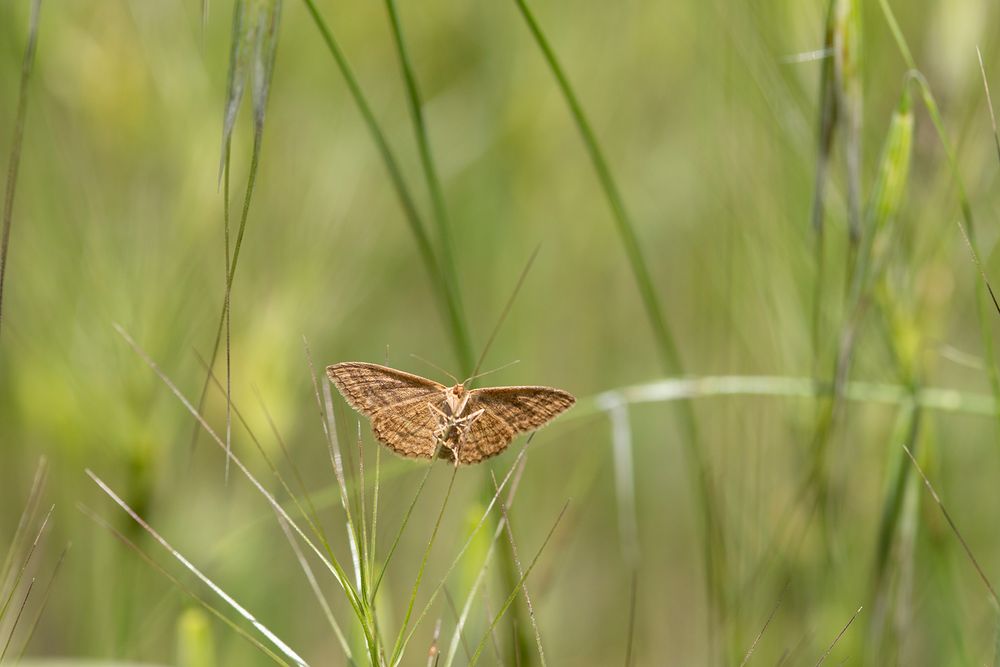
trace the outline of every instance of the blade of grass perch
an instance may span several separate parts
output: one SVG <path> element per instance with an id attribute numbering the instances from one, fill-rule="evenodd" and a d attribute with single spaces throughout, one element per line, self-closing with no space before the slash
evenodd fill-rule
<path id="1" fill-rule="evenodd" d="M 28 31 L 28 38 L 23 57 L 13 135 L 8 164 L 2 214 L 2 232 L 0 232 L 0 329 L 2 329 L 3 301 L 8 263 L 8 256 L 13 218 L 13 209 L 27 112 L 28 86 L 33 68 L 35 54 L 36 50 L 41 0 L 32 0 Z"/>
<path id="2" fill-rule="evenodd" d="M 499 503 L 502 519 L 508 539 L 514 564 L 520 578 L 524 578 L 524 571 L 517 550 L 516 543 L 514 539 L 510 520 L 506 503 L 501 499 Z M 533 604 L 529 593 L 526 584 L 522 584 L 522 589 L 529 613 L 529 617 L 534 633 L 540 660 L 542 667 L 546 667 L 547 664 L 541 637 Z M 500 488 L 491 469 L 490 473 L 494 488 L 499 498 Z"/>
<path id="3" fill-rule="evenodd" d="M 667 374 L 683 375 L 683 366 L 671 331 L 663 312 L 631 218 L 627 212 L 624 201 L 596 137 L 573 88 L 545 34 L 525 0 L 513 0 L 555 79 L 579 132 L 609 206 L 651 327 L 662 364 Z M 724 627 L 728 616 L 728 600 L 725 584 L 728 570 L 721 516 L 718 506 L 708 461 L 699 436 L 693 408 L 681 402 L 678 409 L 683 439 L 697 496 L 696 500 L 703 519 L 702 547 L 705 560 L 705 582 L 709 601 L 710 635 Z"/>
<path id="4" fill-rule="evenodd" d="M 108 496 L 173 557 L 210 589 L 229 606 L 250 623 L 280 651 L 294 662 L 302 667 L 308 667 L 307 663 L 289 646 L 209 578 L 177 550 L 141 517 L 104 482 L 95 474 L 87 468 L 86 473 L 99 487 Z"/>
<path id="5" fill-rule="evenodd" d="M 443 589 L 448 577 L 460 561 L 473 542 L 475 537 L 488 520 L 493 507 L 499 501 L 501 491 L 505 488 L 520 465 L 526 452 L 527 443 L 509 470 L 484 511 L 480 519 L 471 531 L 469 536 L 448 567 L 445 571 L 436 587 L 435 587 L 402 644 L 401 652 L 397 657 L 401 658 L 402 652 L 408 644 L 420 623 L 430 610 L 438 595 Z"/>
<path id="6" fill-rule="evenodd" d="M 348 497 L 348 488 L 334 419 L 332 398 L 328 382 L 321 382 L 321 388 L 325 412 L 324 417 L 328 426 L 325 430 L 329 435 L 329 450 L 332 466 L 341 489 L 341 500 L 346 519 L 346 530 L 356 577 L 357 590 L 362 591 L 361 551 L 359 544 L 360 539 L 358 530 L 351 511 L 351 504 Z"/>
<path id="7" fill-rule="evenodd" d="M 247 0 L 237 0 L 235 4 L 226 102 L 223 122 L 222 155 L 220 162 L 220 180 L 225 180 L 224 220 L 226 244 L 226 283 L 223 303 L 209 360 L 209 368 L 214 367 L 228 316 L 233 283 L 246 228 L 252 196 L 255 188 L 262 145 L 266 105 L 275 60 L 282 0 L 256 0 L 247 17 Z M 250 77 L 254 127 L 252 152 L 238 230 L 231 258 L 228 251 L 229 229 L 229 201 L 228 170 L 232 132 L 248 75 Z M 210 379 L 206 377 L 197 404 L 198 415 L 203 409 Z M 191 446 L 196 442 L 199 431 L 197 420 L 193 427 Z M 227 398 L 231 367 L 227 364 Z M 227 336 L 227 362 L 230 353 Z M 228 456 L 226 474 L 228 480 Z M 227 399 L 227 422 L 229 417 Z"/>
<path id="8" fill-rule="evenodd" d="M 471 653 L 465 645 L 463 631 L 479 588 L 483 585 L 487 569 L 498 544 L 504 528 L 505 521 L 502 516 L 493 533 L 485 558 L 469 591 L 455 627 L 443 667 L 451 667 L 457 652 L 460 641 L 466 650 L 467 657 L 471 659 Z M 508 508 L 512 506 L 526 465 L 526 457 L 522 457 L 520 462 L 514 470 L 505 502 Z"/>
<path id="9" fill-rule="evenodd" d="M 323 382 L 321 388 L 307 341 L 303 335 L 303 343 L 311 378 L 324 432 L 328 443 L 328 448 L 340 493 L 341 504 L 346 516 L 346 526 L 355 574 L 359 601 L 363 610 L 368 607 L 362 587 L 362 575 L 358 543 L 359 537 L 352 517 L 348 495 L 348 486 L 344 475 L 333 410 L 332 399 L 328 382 Z"/>
<path id="10" fill-rule="evenodd" d="M 863 609 L 863 606 L 859 606 L 857 610 L 847 623 L 841 630 L 831 644 L 821 656 L 817 662 L 815 667 L 820 667 L 829 655 Z"/>
<path id="11" fill-rule="evenodd" d="M 278 664 L 290 667 L 290 663 L 285 660 L 270 648 L 248 632 L 202 598 L 189 587 L 168 572 L 135 544 L 109 523 L 81 504 L 77 504 L 79 511 L 110 533 L 117 539 L 136 553 L 151 567 L 173 584 L 176 588 L 184 593 L 211 614 L 253 645 Z"/>
<path id="12" fill-rule="evenodd" d="M 469 667 L 473 667 L 477 662 L 494 629 L 507 610 L 518 596 L 521 588 L 535 566 L 544 550 L 554 533 L 569 506 L 569 501 L 567 500 L 542 544 L 515 587 L 497 613 L 477 647 L 476 651 L 469 663 Z"/>
<path id="13" fill-rule="evenodd" d="M 447 330 L 450 335 L 461 369 L 472 368 L 473 358 L 471 340 L 453 289 L 449 286 L 436 256 L 411 192 L 405 181 L 399 162 L 392 150 L 357 80 L 349 63 L 333 33 L 320 14 L 314 0 L 303 0 L 311 17 L 340 72 L 387 171 L 407 222 L 416 242 L 419 253 L 433 285 L 436 298 L 441 306 Z"/>
<path id="14" fill-rule="evenodd" d="M 406 633 L 412 613 L 415 601 L 432 548 L 438 534 L 447 505 L 451 495 L 457 473 L 458 467 L 453 465 L 447 489 L 436 520 L 422 558 L 414 583 L 408 603 L 406 612 L 390 658 L 390 664 L 395 665 L 402 655 Z"/>
<path id="15" fill-rule="evenodd" d="M 280 514 L 302 540 L 334 576 L 359 620 L 364 624 L 364 615 L 357 591 L 352 588 L 349 578 L 337 559 L 331 555 L 328 559 L 291 518 L 286 511 L 256 478 L 236 455 L 231 451 L 226 453 L 251 484 L 263 497 L 274 511 Z M 135 342 L 123 328 L 116 324 L 115 329 L 146 364 L 154 372 L 186 409 L 199 423 L 212 440 L 225 452 L 225 444 L 190 402 L 149 356 Z M 369 647 L 374 646 L 374 639 L 366 634 Z"/>

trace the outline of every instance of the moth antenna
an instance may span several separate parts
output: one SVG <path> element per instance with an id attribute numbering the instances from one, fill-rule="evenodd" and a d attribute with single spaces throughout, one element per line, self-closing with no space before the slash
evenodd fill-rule
<path id="1" fill-rule="evenodd" d="M 474 380 L 493 373 L 503 370 L 520 362 L 520 360 L 515 360 L 496 368 L 480 373 L 469 378 L 462 382 L 463 386 L 470 382 Z"/>
<path id="2" fill-rule="evenodd" d="M 480 377 L 478 373 L 494 340 L 511 309 L 513 304 L 540 249 L 540 243 L 533 251 L 519 277 L 514 289 L 503 310 L 489 338 L 473 371 L 472 378 Z"/>
<path id="3" fill-rule="evenodd" d="M 411 354 L 410 356 L 426 364 L 448 376 L 451 379 L 457 384 L 459 383 L 458 379 L 452 374 L 446 370 L 434 363 L 415 354 Z"/>

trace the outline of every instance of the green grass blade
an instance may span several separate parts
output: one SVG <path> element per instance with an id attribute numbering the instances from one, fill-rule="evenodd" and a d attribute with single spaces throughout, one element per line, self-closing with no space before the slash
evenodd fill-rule
<path id="1" fill-rule="evenodd" d="M 656 344 L 665 371 L 669 374 L 683 375 L 683 366 L 672 334 L 662 310 L 635 228 L 602 150 L 572 86 L 552 47 L 525 0 L 514 1 L 556 81 L 580 134 L 610 208 L 615 225 L 634 277 Z M 679 417 L 696 490 L 698 503 L 703 522 L 703 550 L 705 559 L 706 587 L 712 612 L 722 624 L 728 615 L 728 603 L 724 584 L 727 569 L 723 529 L 708 464 L 698 433 L 693 410 L 685 404 L 680 404 Z"/>
<path id="2" fill-rule="evenodd" d="M 458 350 L 460 370 L 463 375 L 473 374 L 472 366 L 473 360 L 471 342 L 463 307 L 454 251 L 454 245 L 443 190 L 433 156 L 423 111 L 423 105 L 419 87 L 412 65 L 402 30 L 396 0 L 385 0 L 397 54 L 405 83 L 408 105 L 423 171 L 432 206 L 434 220 L 438 230 L 438 254 L 444 287 L 450 291 L 448 299 L 455 304 L 457 312 L 456 324 L 463 328 L 456 340 L 462 342 Z"/>
<path id="3" fill-rule="evenodd" d="M 402 654 L 404 646 L 404 641 L 415 602 L 423 576 L 426 565 L 429 559 L 430 553 L 439 531 L 446 508 L 451 495 L 458 468 L 457 464 L 453 469 L 445 495 L 431 534 L 423 555 L 408 603 L 406 612 L 391 655 L 390 664 L 395 665 Z"/>
<path id="4" fill-rule="evenodd" d="M 499 487 L 493 494 L 480 519 L 470 532 L 468 537 L 453 559 L 451 563 L 442 576 L 440 581 L 429 596 L 427 601 L 402 644 L 402 652 L 408 644 L 420 623 L 425 617 L 439 594 L 444 588 L 445 583 L 466 552 L 470 547 L 479 531 L 486 523 L 489 518 L 493 508 L 500 500 L 502 491 L 516 474 L 520 477 L 520 468 L 527 450 L 528 442 L 521 451 L 502 481 Z M 502 527 L 502 523 L 498 522 L 497 531 Z M 401 658 L 401 653 L 397 658 Z"/>
<path id="5" fill-rule="evenodd" d="M 443 667 L 451 667 L 458 650 L 460 642 L 466 652 L 466 656 L 471 659 L 471 653 L 465 643 L 463 632 L 475 598 L 479 589 L 484 584 L 488 566 L 497 547 L 504 528 L 505 521 L 502 516 L 497 524 L 491 537 L 489 547 L 460 612 L 444 662 Z M 521 457 L 519 462 L 511 469 L 513 473 L 505 502 L 507 508 L 512 506 L 525 468 L 526 458 Z"/>
<path id="6" fill-rule="evenodd" d="M 319 12 L 314 0 L 303 0 L 311 17 L 336 64 L 375 144 L 403 210 L 404 215 L 416 242 L 419 253 L 434 287 L 435 294 L 442 306 L 447 328 L 460 366 L 471 368 L 473 361 L 472 346 L 454 290 L 450 287 L 441 269 L 411 192 L 405 181 L 398 160 L 392 150 L 351 68 L 332 31 Z"/>
<path id="7" fill-rule="evenodd" d="M 167 571 L 134 543 L 109 523 L 82 505 L 78 505 L 78 509 L 85 515 L 97 524 L 109 532 L 117 539 L 136 553 L 152 568 L 167 579 L 174 586 L 231 629 L 241 636 L 276 663 L 287 667 L 291 664 L 266 645 L 209 603 L 202 598 L 189 587 Z"/>
<path id="8" fill-rule="evenodd" d="M 0 238 L 0 325 L 2 325 L 4 289 L 5 291 L 11 230 L 12 229 L 14 200 L 19 170 L 25 123 L 27 115 L 28 87 L 32 72 L 37 44 L 38 27 L 41 5 L 41 0 L 33 0 L 29 23 L 27 44 L 25 48 L 22 64 L 12 144 L 8 164 L 2 214 Z"/>
<path id="9" fill-rule="evenodd" d="M 500 509 L 503 524 L 507 535 L 513 562 L 519 577 L 523 578 L 525 573 L 517 551 L 507 507 L 505 501 L 501 499 L 498 504 Z M 522 584 L 521 589 L 523 593 L 528 610 L 528 614 L 535 637 L 540 662 L 543 667 L 547 665 L 542 641 L 533 604 L 529 593 L 526 584 Z M 499 498 L 500 488 L 491 470 L 491 479 Z"/>
<path id="10" fill-rule="evenodd" d="M 195 566 L 154 529 L 102 480 L 88 469 L 86 473 L 97 485 L 106 494 L 175 559 L 210 589 L 230 607 L 257 629 L 271 644 L 292 661 L 302 667 L 307 667 L 307 663 L 289 646 L 247 610 Z"/>
<path id="11" fill-rule="evenodd" d="M 469 667 L 473 667 L 477 663 L 482 651 L 495 628 L 503 616 L 519 595 L 521 589 L 555 532 L 569 506 L 568 500 L 563 507 L 538 551 L 521 576 L 517 584 L 493 619 L 487 631 L 484 635 L 470 661 Z"/>

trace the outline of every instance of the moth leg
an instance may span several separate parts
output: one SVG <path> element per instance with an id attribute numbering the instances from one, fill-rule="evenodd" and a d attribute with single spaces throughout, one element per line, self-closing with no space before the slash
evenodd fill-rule
<path id="1" fill-rule="evenodd" d="M 457 446 L 453 448 L 455 459 L 455 465 L 458 466 L 461 449 L 465 442 L 465 437 L 471 427 L 485 412 L 485 408 L 476 411 L 464 417 L 454 420 L 457 434 Z"/>

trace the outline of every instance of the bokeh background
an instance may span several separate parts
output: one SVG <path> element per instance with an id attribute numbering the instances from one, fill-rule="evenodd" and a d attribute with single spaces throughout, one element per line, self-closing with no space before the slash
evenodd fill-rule
<path id="1" fill-rule="evenodd" d="M 831 434 L 825 471 L 830 489 L 817 513 L 807 499 L 819 401 L 790 381 L 780 390 L 629 405 L 627 455 L 613 449 L 611 421 L 595 397 L 608 391 L 667 378 L 610 209 L 565 102 L 514 2 L 423 1 L 399 4 L 453 233 L 458 288 L 477 354 L 490 337 L 531 253 L 539 252 L 484 364 L 488 369 L 519 360 L 484 383 L 553 385 L 574 392 L 581 404 L 534 438 L 510 518 L 523 561 L 537 551 L 567 498 L 570 506 L 528 581 L 549 665 L 623 665 L 630 645 L 633 665 L 738 663 L 777 606 L 750 663 L 813 664 L 862 605 L 828 660 L 932 665 L 992 663 L 998 623 L 990 594 L 930 497 L 909 475 L 901 509 L 889 503 L 903 442 L 920 447 L 921 462 L 990 581 L 1000 577 L 1000 445 L 976 303 L 977 269 L 961 236 L 958 193 L 944 148 L 917 96 L 910 175 L 890 246 L 883 299 L 908 314 L 903 334 L 873 314 L 859 330 L 852 380 L 905 388 L 893 350 L 908 344 L 919 386 L 955 391 L 951 410 L 923 409 L 914 436 L 906 409 L 891 401 L 848 401 Z M 201 389 L 225 291 L 220 150 L 231 37 L 232 3 L 111 1 L 43 4 L 14 211 L 0 339 L 0 551 L 10 547 L 40 456 L 50 467 L 42 504 L 56 507 L 30 569 L 43 584 L 65 543 L 73 542 L 29 646 L 29 656 L 218 665 L 268 664 L 268 659 L 198 606 L 79 509 L 101 515 L 192 588 L 211 597 L 86 477 L 88 467 L 112 486 L 182 552 L 313 664 L 348 664 L 269 508 L 241 475 L 224 476 L 224 456 L 204 434 L 191 446 L 194 419 L 112 327 L 118 322 L 192 401 Z M 532 6 L 587 113 L 627 205 L 687 375 L 825 379 L 846 309 L 846 180 L 840 143 L 830 164 L 825 272 L 818 278 L 811 219 L 823 61 L 802 56 L 823 48 L 826 2 L 539 2 Z M 319 506 L 339 556 L 347 560 L 345 532 L 302 337 L 318 367 L 344 360 L 371 360 L 448 381 L 412 353 L 461 374 L 438 300 L 378 153 L 304 3 L 285 0 L 256 183 L 232 295 L 232 396 L 269 454 L 282 461 L 265 407 Z M 971 205 L 985 274 L 997 277 L 998 163 L 976 51 L 980 46 L 990 81 L 1000 82 L 996 4 L 981 0 L 896 2 L 901 30 L 937 101 Z M 342 46 L 428 222 L 431 210 L 384 4 L 321 1 L 320 10 Z M 862 192 L 870 195 L 884 137 L 908 70 L 877 2 L 862 2 Z M 451 473 L 443 464 L 432 473 L 380 593 L 386 626 L 396 630 Z M 525 440 L 481 467 L 459 470 L 425 578 L 440 578 L 484 509 L 487 467 L 505 473 Z M 722 611 L 706 593 L 705 525 L 686 452 L 683 404 L 693 409 L 719 512 L 726 557 Z M 9 156 L 30 4 L 17 0 L 0 4 L 0 157 Z M 383 453 L 378 545 L 384 555 L 426 468 Z M 239 210 L 250 165 L 251 111 L 244 104 L 233 134 L 232 201 Z M 535 664 L 534 640 L 515 658 L 512 636 L 526 631 L 527 611 L 521 599 L 497 627 L 502 664 Z M 448 639 L 456 616 L 441 598 L 419 627 L 403 664 L 424 664 L 438 617 Z M 467 635 L 473 647 L 510 588 L 495 564 Z M 459 605 L 482 562 L 488 538 L 480 537 L 446 586 Z M 233 425 L 234 450 L 270 489 L 278 486 L 241 426 Z M 887 511 L 899 517 L 884 581 L 876 575 L 879 531 Z M 820 364 L 810 341 L 816 280 L 824 300 Z M 209 424 L 225 431 L 225 395 L 212 390 L 204 407 Z M 337 399 L 338 426 L 346 444 L 356 440 L 357 418 Z M 347 606 L 331 580 L 321 581 L 339 620 L 351 628 Z M 210 662 L 195 663 L 184 645 L 211 636 Z M 369 479 L 376 445 L 365 422 L 360 426 Z M 639 552 L 633 562 L 628 535 L 633 497 Z M 884 632 L 874 626 L 878 599 L 889 600 Z M 1000 314 L 987 310 L 989 336 L 997 337 Z M 633 641 L 629 621 L 636 562 Z"/>

